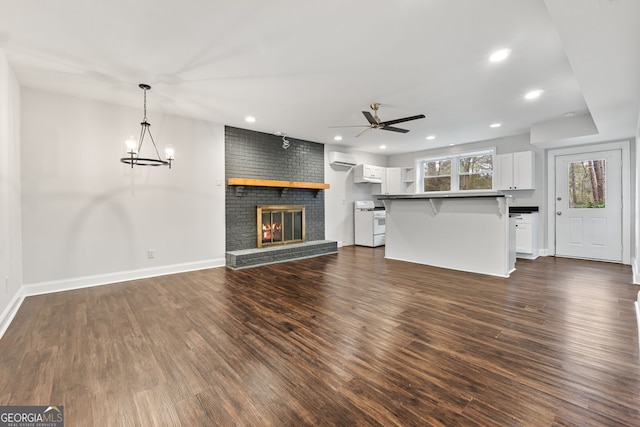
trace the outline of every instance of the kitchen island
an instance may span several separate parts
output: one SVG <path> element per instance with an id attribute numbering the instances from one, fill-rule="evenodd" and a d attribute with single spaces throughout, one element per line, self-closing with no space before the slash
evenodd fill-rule
<path id="1" fill-rule="evenodd" d="M 385 258 L 401 260 L 450 269 L 507 277 L 515 270 L 515 219 L 510 219 L 508 203 L 511 196 L 498 192 L 481 192 L 469 194 L 451 193 L 434 193 L 381 195 L 377 196 L 386 206 L 386 235 Z"/>

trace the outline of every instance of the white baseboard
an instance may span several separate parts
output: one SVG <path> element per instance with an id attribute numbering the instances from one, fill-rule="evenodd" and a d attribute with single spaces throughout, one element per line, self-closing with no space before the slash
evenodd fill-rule
<path id="1" fill-rule="evenodd" d="M 631 259 L 632 275 L 632 283 L 635 284 L 640 285 L 640 272 L 638 268 L 638 259 L 634 257 L 634 258 Z"/>
<path id="2" fill-rule="evenodd" d="M 640 341 L 640 293 L 639 291 L 637 299 L 634 303 L 635 308 L 636 312 L 636 316 L 638 325 L 638 333 L 639 343 Z"/>
<path id="3" fill-rule="evenodd" d="M 530 254 L 520 253 L 516 253 L 516 258 L 526 259 L 533 260 L 537 259 L 540 255 L 538 254 Z"/>
<path id="4" fill-rule="evenodd" d="M 52 281 L 29 284 L 24 284 L 18 291 L 7 308 L 5 309 L 0 318 L 0 339 L 2 337 L 12 321 L 21 305 L 25 297 L 72 290 L 77 289 L 117 283 L 128 281 L 206 269 L 213 268 L 222 267 L 226 265 L 226 259 L 217 259 L 164 266 L 153 268 L 112 273 L 101 275 L 89 276 Z"/>
<path id="5" fill-rule="evenodd" d="M 24 296 L 29 296 L 38 295 L 109 284 L 160 276 L 224 266 L 226 263 L 224 259 L 211 260 L 194 262 L 164 266 L 152 268 L 112 273 L 101 275 L 89 276 L 23 285 Z"/>
<path id="6" fill-rule="evenodd" d="M 0 339 L 6 331 L 13 320 L 19 309 L 24 299 L 24 295 L 21 287 L 16 293 L 12 299 L 9 304 L 0 316 Z"/>

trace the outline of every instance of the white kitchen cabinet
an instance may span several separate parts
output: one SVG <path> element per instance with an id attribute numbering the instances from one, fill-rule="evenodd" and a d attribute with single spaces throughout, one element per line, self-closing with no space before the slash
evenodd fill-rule
<path id="1" fill-rule="evenodd" d="M 531 213 L 523 213 L 516 217 L 516 248 L 517 256 L 521 258 L 527 258 L 532 259 L 538 257 L 537 232 L 538 212 L 533 212 Z"/>
<path id="2" fill-rule="evenodd" d="M 355 166 L 353 174 L 354 182 L 357 183 L 382 183 L 386 174 L 386 168 L 384 167 L 362 164 L 360 164 Z"/>
<path id="3" fill-rule="evenodd" d="M 497 155 L 494 158 L 494 170 L 495 188 L 498 190 L 528 190 L 535 189 L 534 164 L 535 153 L 531 151 L 520 152 Z"/>
<path id="4" fill-rule="evenodd" d="M 402 187 L 402 172 L 400 167 L 391 167 L 386 169 L 386 176 L 383 182 L 382 187 L 382 194 L 397 194 L 403 192 Z"/>
<path id="5" fill-rule="evenodd" d="M 413 175 L 414 168 L 410 167 L 390 167 L 386 169 L 386 175 L 382 185 L 382 194 L 400 194 L 413 192 L 413 186 L 415 179 Z"/>

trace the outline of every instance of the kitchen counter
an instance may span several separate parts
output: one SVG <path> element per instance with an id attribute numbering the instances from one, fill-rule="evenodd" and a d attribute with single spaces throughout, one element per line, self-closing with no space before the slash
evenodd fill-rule
<path id="1" fill-rule="evenodd" d="M 509 212 L 513 214 L 525 214 L 529 213 L 538 212 L 540 207 L 536 206 L 510 206 L 509 208 Z"/>
<path id="2" fill-rule="evenodd" d="M 386 236 L 385 257 L 439 267 L 504 277 L 508 277 L 515 268 L 515 218 L 509 218 L 509 195 L 498 192 L 466 193 L 465 194 L 439 193 L 379 195 L 378 199 L 384 202 L 386 209 Z"/>
<path id="3" fill-rule="evenodd" d="M 479 191 L 475 192 L 464 193 L 456 192 L 436 192 L 414 193 L 388 194 L 381 194 L 376 196 L 380 200 L 390 200 L 401 199 L 405 200 L 412 199 L 458 199 L 481 198 L 497 198 L 495 197 L 511 198 L 512 196 L 499 191 Z"/>

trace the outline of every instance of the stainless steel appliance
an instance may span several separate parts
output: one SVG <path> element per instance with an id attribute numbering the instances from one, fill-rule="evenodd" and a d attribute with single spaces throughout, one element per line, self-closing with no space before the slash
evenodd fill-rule
<path id="1" fill-rule="evenodd" d="M 364 201 L 355 201 L 354 208 L 354 214 L 355 244 L 363 246 L 374 247 L 385 245 L 386 217 L 386 213 L 383 207 L 376 207 L 374 201 L 370 200 Z"/>

